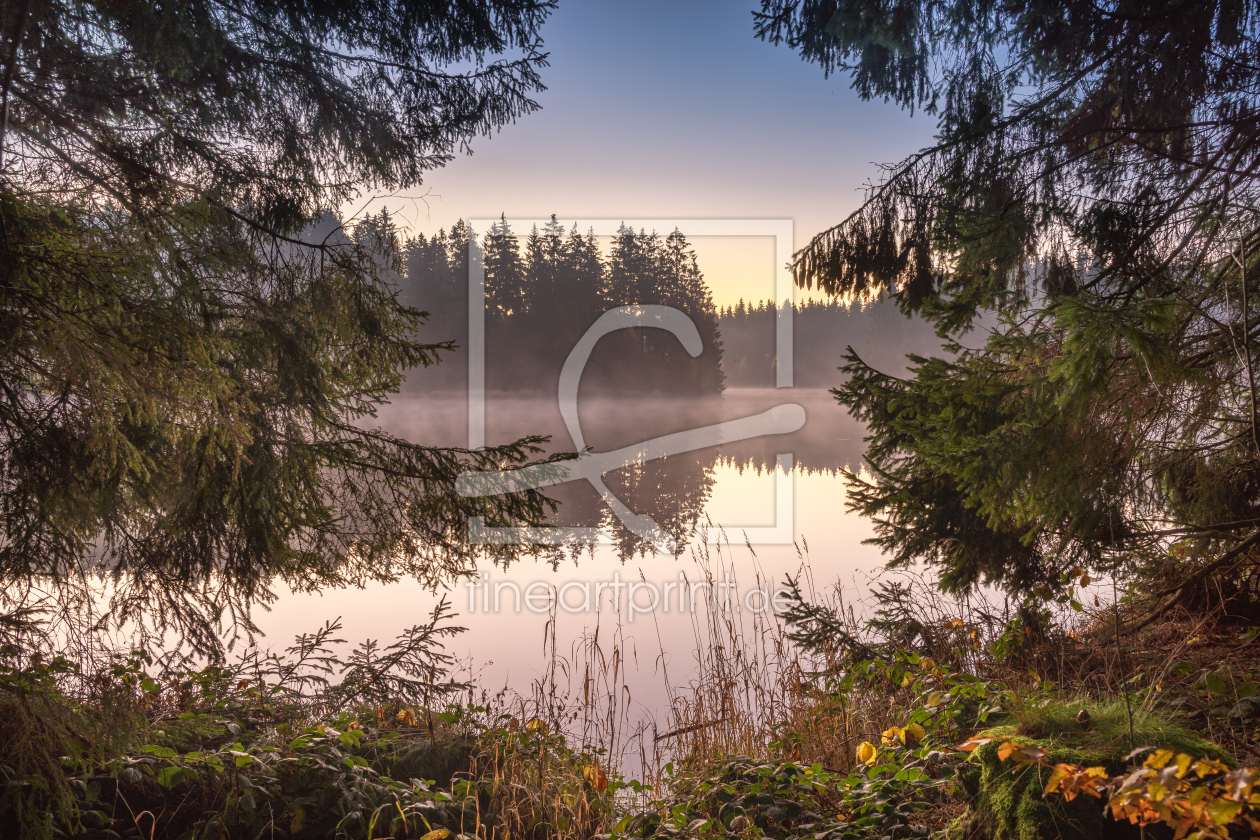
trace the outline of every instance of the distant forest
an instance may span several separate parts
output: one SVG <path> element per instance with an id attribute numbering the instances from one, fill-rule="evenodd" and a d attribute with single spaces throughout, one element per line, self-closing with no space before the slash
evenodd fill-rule
<path id="1" fill-rule="evenodd" d="M 696 326 L 705 347 L 699 358 L 690 357 L 675 337 L 659 329 L 626 330 L 602 338 L 583 375 L 583 388 L 599 391 L 716 394 L 722 391 L 721 346 L 715 305 L 684 234 L 676 230 L 667 236 L 620 227 L 606 256 L 593 233 L 566 229 L 553 218 L 550 222 L 521 236 L 500 220 L 483 237 L 486 292 L 486 387 L 493 391 L 555 391 L 561 368 L 575 344 L 605 310 L 628 304 L 668 305 L 686 313 Z M 452 339 L 461 347 L 467 347 L 469 229 L 462 221 L 428 239 L 422 236 L 404 241 L 405 301 L 433 314 L 423 334 L 430 340 Z M 408 384 L 421 390 L 464 388 L 467 379 L 466 354 L 458 352 L 437 368 L 413 373 Z"/>
<path id="2" fill-rule="evenodd" d="M 884 372 L 899 375 L 905 371 L 907 353 L 940 354 L 939 341 L 931 327 L 919 318 L 907 319 L 887 300 L 869 304 L 809 300 L 795 304 L 793 315 L 793 385 L 802 388 L 830 388 L 840 383 L 838 370 L 847 347 L 852 346 L 866 363 Z M 770 300 L 748 305 L 742 300 L 736 305 L 719 311 L 719 328 L 724 346 L 722 365 L 728 387 L 757 388 L 775 388 L 776 359 L 775 324 L 779 312 Z"/>
<path id="3" fill-rule="evenodd" d="M 486 386 L 489 391 L 554 393 L 562 366 L 574 344 L 605 310 L 628 304 L 662 304 L 680 309 L 692 318 L 705 345 L 702 355 L 692 359 L 673 336 L 659 329 L 627 330 L 602 338 L 583 375 L 583 392 L 610 393 L 718 394 L 725 388 L 772 388 L 775 384 L 775 303 L 767 301 L 717 308 L 686 234 L 677 230 L 666 236 L 622 226 L 605 254 L 593 233 L 564 228 L 554 217 L 547 224 L 522 235 L 501 219 L 483 236 L 486 291 Z M 425 341 L 451 340 L 459 349 L 437 366 L 410 372 L 407 392 L 463 391 L 467 383 L 469 226 L 462 221 L 433 235 L 398 239 L 386 214 L 358 225 L 356 239 L 383 239 L 398 255 L 403 278 L 402 301 L 432 313 L 421 334 Z M 835 387 L 844 349 L 852 345 L 868 363 L 891 374 L 903 372 L 905 352 L 937 353 L 938 344 L 932 330 L 919 320 L 908 320 L 891 305 L 807 301 L 794 306 L 794 385 L 799 388 Z"/>

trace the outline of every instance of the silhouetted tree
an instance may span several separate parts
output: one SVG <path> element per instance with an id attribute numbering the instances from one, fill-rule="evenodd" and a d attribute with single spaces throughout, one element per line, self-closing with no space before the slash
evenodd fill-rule
<path id="1" fill-rule="evenodd" d="M 1141 567 L 1167 577 L 1149 589 L 1170 594 L 1155 613 L 1204 588 L 1200 581 L 1215 569 L 1236 571 L 1235 580 L 1254 581 L 1254 547 L 1260 540 L 1260 421 L 1255 374 L 1260 231 L 1260 15 L 1255 4 L 1221 0 L 1182 2 L 831 0 L 764 0 L 757 34 L 787 44 L 827 71 L 850 71 L 858 93 L 924 109 L 938 119 L 936 143 L 886 170 L 860 209 L 795 255 L 796 281 L 849 297 L 891 294 L 905 311 L 920 312 L 944 334 L 958 335 L 986 316 L 996 328 L 953 360 L 919 359 L 910 378 L 890 378 L 850 353 L 840 400 L 870 427 L 871 480 L 851 476 L 851 504 L 876 522 L 877 542 L 899 566 L 925 560 L 939 569 L 944 586 L 961 591 L 988 581 L 1019 592 L 1041 585 L 1058 586 L 1062 573 L 1076 566 L 1105 571 Z M 1187 561 L 1169 561 L 1173 541 Z"/>
<path id="2" fill-rule="evenodd" d="M 425 448 L 367 429 L 364 421 L 411 367 L 433 363 L 440 348 L 412 337 L 422 317 L 395 297 L 396 242 L 378 238 L 388 217 L 365 221 L 360 244 L 349 239 L 325 208 L 341 206 L 357 189 L 412 187 L 469 141 L 532 111 L 543 63 L 537 34 L 552 4 L 523 0 L 446 4 L 393 0 L 354 4 L 72 2 L 0 3 L 0 579 L 8 592 L 34 579 L 73 591 L 92 573 L 110 576 L 117 618 L 146 614 L 151 627 L 175 626 L 207 653 L 218 649 L 216 618 L 266 596 L 276 575 L 297 589 L 389 580 L 408 573 L 430 584 L 466 570 L 471 550 L 463 538 L 470 513 L 506 522 L 539 519 L 543 504 L 534 494 L 469 501 L 454 493 L 454 479 L 464 469 L 523 460 L 533 451 L 528 443 L 478 454 Z"/>

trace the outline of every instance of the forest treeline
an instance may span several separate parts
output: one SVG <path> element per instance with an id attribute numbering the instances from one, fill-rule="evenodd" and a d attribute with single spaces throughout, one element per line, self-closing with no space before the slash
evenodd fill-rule
<path id="1" fill-rule="evenodd" d="M 484 235 L 486 362 L 486 386 L 491 391 L 554 393 L 561 368 L 574 345 L 601 314 L 615 306 L 656 303 L 681 309 L 694 321 L 705 349 L 693 360 L 673 336 L 656 329 L 625 331 L 602 338 L 583 375 L 583 389 L 607 393 L 718 394 L 724 387 L 773 388 L 776 380 L 776 303 L 768 300 L 718 308 L 695 253 L 682 230 L 665 235 L 622 226 L 605 252 L 594 233 L 567 229 L 553 217 L 546 225 L 522 234 L 502 219 Z M 411 372 L 409 392 L 460 391 L 467 384 L 469 227 L 463 220 L 432 235 L 400 236 L 385 212 L 358 225 L 355 238 L 387 251 L 396 249 L 403 278 L 402 301 L 431 313 L 421 337 L 434 341 L 452 341 L 458 349 L 439 366 Z M 875 367 L 899 374 L 904 369 L 905 353 L 935 353 L 939 345 L 931 328 L 919 319 L 908 319 L 889 304 L 807 300 L 794 305 L 794 386 L 812 388 L 836 386 L 845 348 L 852 346 Z"/>
<path id="2" fill-rule="evenodd" d="M 678 229 L 667 235 L 621 226 L 605 256 L 594 233 L 565 228 L 555 218 L 521 236 L 503 219 L 484 233 L 481 255 L 485 270 L 485 325 L 486 387 L 492 391 L 555 391 L 561 369 L 572 348 L 604 311 L 631 303 L 665 305 L 687 313 L 703 341 L 703 353 L 692 359 L 674 336 L 655 328 L 624 330 L 601 339 L 583 374 L 583 386 L 601 391 L 655 392 L 689 394 L 720 393 L 723 387 L 722 348 L 715 305 L 686 236 Z M 431 313 L 425 332 L 438 340 L 452 340 L 461 348 L 468 347 L 469 226 L 462 221 L 428 238 L 422 234 L 402 241 L 401 262 L 405 278 L 403 301 Z M 412 390 L 462 389 L 467 381 L 467 353 L 460 352 L 443 365 L 411 378 Z M 368 235 L 374 237 L 389 220 L 383 216 L 369 222 Z"/>
<path id="3" fill-rule="evenodd" d="M 873 367 L 898 376 L 905 371 L 907 353 L 927 355 L 940 353 L 940 343 L 931 327 L 919 318 L 907 318 L 886 300 L 872 303 L 808 300 L 794 304 L 792 324 L 794 342 L 793 365 L 793 386 L 800 388 L 832 388 L 842 379 L 838 371 L 847 348 L 851 347 Z M 775 388 L 777 361 L 775 350 L 775 325 L 779 311 L 773 301 L 741 302 L 719 310 L 719 327 L 724 345 L 723 368 L 729 387 Z"/>

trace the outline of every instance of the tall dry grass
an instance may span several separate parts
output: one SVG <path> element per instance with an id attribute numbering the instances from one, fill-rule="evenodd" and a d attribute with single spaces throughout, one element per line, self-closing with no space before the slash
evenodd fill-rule
<path id="1" fill-rule="evenodd" d="M 567 651 L 557 651 L 554 614 L 544 640 L 548 667 L 525 696 L 500 695 L 505 709 L 517 720 L 541 719 L 552 731 L 565 733 L 571 744 L 597 755 L 604 773 L 635 778 L 661 792 L 678 769 L 702 773 L 733 756 L 798 761 L 845 773 L 854 767 L 856 746 L 903 722 L 915 698 L 878 686 L 834 692 L 835 678 L 856 659 L 852 648 L 841 645 L 805 648 L 791 638 L 794 630 L 779 612 L 738 610 L 719 602 L 717 582 L 727 581 L 743 592 L 741 576 L 759 589 L 767 580 L 753 547 L 695 540 L 682 596 L 690 599 L 695 589 L 697 609 L 690 613 L 692 648 L 687 662 L 670 664 L 663 643 L 653 660 L 667 698 L 667 709 L 648 715 L 633 705 L 630 671 L 638 658 L 621 620 L 583 633 Z M 946 599 L 926 580 L 902 575 L 893 586 L 910 595 L 897 601 L 898 614 L 868 592 L 835 584 L 824 590 L 815 585 L 807 544 L 798 545 L 800 591 L 807 600 L 824 606 L 849 637 L 868 645 L 921 650 L 956 669 L 980 674 L 987 668 L 982 651 L 1011 622 L 1010 606 L 981 598 Z"/>

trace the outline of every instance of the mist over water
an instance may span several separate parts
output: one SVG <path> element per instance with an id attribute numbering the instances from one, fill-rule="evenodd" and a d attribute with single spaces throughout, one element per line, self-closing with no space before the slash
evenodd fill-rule
<path id="1" fill-rule="evenodd" d="M 515 587 L 519 592 L 540 581 L 554 587 L 641 580 L 656 585 L 701 580 L 706 573 L 735 581 L 733 620 L 751 620 L 744 595 L 756 586 L 798 575 L 806 564 L 819 588 L 840 579 L 859 584 L 882 564 L 878 550 L 860 543 L 872 534 L 866 521 L 845 512 L 841 469 L 860 469 L 863 431 L 822 389 L 731 389 L 721 396 L 700 399 L 585 397 L 578 402 L 582 431 L 593 450 L 604 451 L 705 424 L 755 414 L 787 401 L 804 407 L 807 421 L 799 431 L 712 447 L 620 469 L 605 475 L 607 486 L 634 512 L 648 513 L 679 539 L 678 554 L 656 553 L 623 529 L 586 482 L 571 482 L 550 488 L 547 494 L 561 502 L 553 524 L 605 528 L 612 544 L 539 547 L 535 555 L 506 569 L 488 565 L 479 569 L 488 587 Z M 500 592 L 498 611 L 485 609 L 484 593 L 460 584 L 447 594 L 466 633 L 455 638 L 450 649 L 472 663 L 483 686 L 526 692 L 547 674 L 552 637 L 560 657 L 599 630 L 605 642 L 619 632 L 626 646 L 627 683 L 641 714 L 651 717 L 667 708 L 666 670 L 672 684 L 685 683 L 692 668 L 691 652 L 704 615 L 678 610 L 677 588 L 670 604 L 629 617 L 606 600 L 600 609 L 536 611 L 515 607 L 511 588 Z M 314 594 L 286 594 L 257 620 L 273 646 L 340 615 L 347 639 L 389 639 L 424 616 L 440 598 L 408 580 L 389 585 Z M 457 397 L 399 397 L 379 411 L 380 428 L 410 440 L 437 445 L 463 445 L 467 439 L 467 402 Z M 492 443 L 531 434 L 551 434 L 554 452 L 573 448 L 554 398 L 499 394 L 486 399 L 487 442 Z M 776 525 L 776 482 L 793 484 L 792 529 L 796 545 L 745 545 L 743 529 Z M 774 468 L 779 455 L 791 453 L 793 466 L 788 475 Z M 706 535 L 723 532 L 722 546 L 706 545 Z"/>
<path id="2" fill-rule="evenodd" d="M 583 368 L 576 401 L 581 438 L 593 453 L 606 453 L 789 406 L 805 420 L 795 431 L 731 440 L 611 469 L 601 477 L 609 493 L 634 515 L 649 517 L 674 543 L 669 551 L 628 529 L 588 480 L 567 481 L 544 490 L 560 504 L 548 524 L 600 535 L 534 548 L 529 558 L 505 568 L 488 564 L 446 593 L 428 593 L 412 581 L 318 594 L 284 594 L 257 622 L 274 646 L 340 615 L 345 638 L 388 640 L 429 613 L 439 598 L 448 597 L 465 632 L 450 645 L 482 687 L 525 692 L 562 672 L 570 679 L 595 638 L 620 649 L 624 684 L 641 718 L 663 720 L 671 691 L 695 674 L 694 649 L 709 623 L 703 599 L 698 611 L 680 595 L 707 578 L 728 586 L 709 605 L 734 624 L 757 621 L 750 608 L 792 575 L 823 591 L 838 581 L 860 592 L 882 563 L 868 522 L 847 511 L 842 471 L 861 471 L 864 429 L 829 394 L 850 347 L 867 363 L 892 376 L 905 373 L 905 353 L 940 354 L 938 341 L 924 323 L 907 319 L 888 303 L 869 305 L 812 302 L 794 308 L 793 388 L 776 388 L 776 306 L 766 302 L 716 308 L 684 239 L 625 234 L 603 263 L 597 243 L 556 227 L 519 253 L 511 236 L 487 239 L 484 439 L 488 446 L 544 434 L 548 453 L 577 451 L 578 443 L 564 423 L 557 391 L 571 349 L 610 306 L 668 305 L 685 314 L 699 330 L 702 351 L 694 357 L 665 329 L 634 327 L 600 337 Z M 407 241 L 403 299 L 436 314 L 418 334 L 423 342 L 454 341 L 440 365 L 412 370 L 402 391 L 364 423 L 421 445 L 469 447 L 469 323 L 467 303 L 467 229 Z M 560 596 L 541 610 L 530 608 L 529 593 L 547 590 Z"/>

